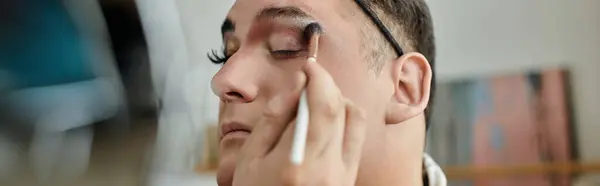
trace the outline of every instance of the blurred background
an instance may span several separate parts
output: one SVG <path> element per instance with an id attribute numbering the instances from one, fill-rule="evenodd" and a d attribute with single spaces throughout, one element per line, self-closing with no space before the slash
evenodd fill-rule
<path id="1" fill-rule="evenodd" d="M 219 66 L 211 64 L 206 57 L 207 52 L 222 45 L 219 28 L 233 0 L 0 0 L 0 185 L 15 186 L 26 185 L 207 185 L 216 185 L 213 173 L 217 159 L 214 127 L 217 121 L 218 101 L 211 91 L 209 81 Z M 434 19 L 438 50 L 436 69 L 439 83 L 428 140 L 427 151 L 443 166 L 452 186 L 509 186 L 519 185 L 534 186 L 600 185 L 600 122 L 598 118 L 600 111 L 600 72 L 600 0 L 533 0 L 529 1 L 515 0 L 460 0 L 456 1 L 428 0 Z"/>

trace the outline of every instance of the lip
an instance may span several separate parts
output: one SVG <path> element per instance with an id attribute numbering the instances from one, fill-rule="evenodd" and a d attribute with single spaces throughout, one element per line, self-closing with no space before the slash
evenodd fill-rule
<path id="1" fill-rule="evenodd" d="M 238 122 L 226 122 L 228 123 L 224 123 L 221 127 L 220 140 L 221 141 L 226 137 L 243 137 L 249 135 L 251 132 L 251 127 L 248 125 L 243 124 Z"/>

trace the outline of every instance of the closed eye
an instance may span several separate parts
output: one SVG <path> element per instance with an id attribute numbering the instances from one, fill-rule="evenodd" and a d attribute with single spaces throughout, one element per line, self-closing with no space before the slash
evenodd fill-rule
<path id="1" fill-rule="evenodd" d="M 275 51 L 271 51 L 271 56 L 272 54 L 273 58 L 281 60 L 293 59 L 301 56 L 304 50 L 277 50 Z"/>

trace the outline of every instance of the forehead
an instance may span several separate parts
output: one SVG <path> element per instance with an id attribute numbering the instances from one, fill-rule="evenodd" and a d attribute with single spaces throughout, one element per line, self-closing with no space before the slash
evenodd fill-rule
<path id="1" fill-rule="evenodd" d="M 355 16 L 353 12 L 349 11 L 352 1 L 348 0 L 237 0 L 229 12 L 227 18 L 233 21 L 236 27 L 236 33 L 245 32 L 250 28 L 256 17 L 261 11 L 267 8 L 282 7 L 295 7 L 311 16 L 323 25 L 327 25 L 330 23 L 334 23 L 338 26 L 345 26 L 344 24 L 345 20 L 352 20 L 351 16 Z"/>

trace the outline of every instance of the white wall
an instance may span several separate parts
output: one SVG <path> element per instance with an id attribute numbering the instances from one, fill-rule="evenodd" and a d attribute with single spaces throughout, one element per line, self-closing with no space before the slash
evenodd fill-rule
<path id="1" fill-rule="evenodd" d="M 600 42 L 600 1 L 596 0 L 457 0 L 450 1 L 443 0 L 428 0 L 434 19 L 438 50 L 437 65 L 438 77 L 441 81 L 452 79 L 489 73 L 499 73 L 509 71 L 515 71 L 542 66 L 569 65 L 572 70 L 574 105 L 580 154 L 584 160 L 600 160 L 600 147 L 596 144 L 600 139 L 600 124 L 598 116 L 600 112 L 600 100 L 597 96 L 600 92 Z"/>
<path id="2" fill-rule="evenodd" d="M 210 81 L 212 77 L 218 70 L 220 66 L 214 64 L 208 60 L 207 53 L 214 49 L 220 50 L 223 45 L 222 42 L 220 29 L 223 22 L 229 9 L 233 4 L 234 0 L 221 0 L 217 1 L 211 0 L 178 0 L 179 9 L 186 39 L 190 57 L 190 68 L 192 71 L 188 82 L 190 87 L 196 87 L 188 90 L 186 97 L 191 97 L 190 101 L 201 102 L 205 104 L 192 104 L 195 110 L 204 112 L 203 118 L 198 118 L 199 122 L 210 124 L 217 121 L 218 111 L 218 99 L 212 92 L 210 85 Z"/>
<path id="3" fill-rule="evenodd" d="M 201 155 L 203 132 L 207 125 L 216 123 L 218 108 L 218 101 L 211 91 L 209 81 L 218 68 L 207 60 L 206 54 L 211 48 L 221 48 L 220 27 L 228 9 L 233 4 L 233 0 L 212 1 L 208 0 L 173 0 L 169 1 L 161 0 L 138 0 L 137 2 L 149 46 L 153 83 L 158 95 L 162 100 L 162 108 L 159 120 L 159 127 L 151 177 L 151 185 L 171 185 L 176 180 L 178 185 L 216 185 L 215 175 L 208 175 L 196 177 L 190 176 Z"/>

